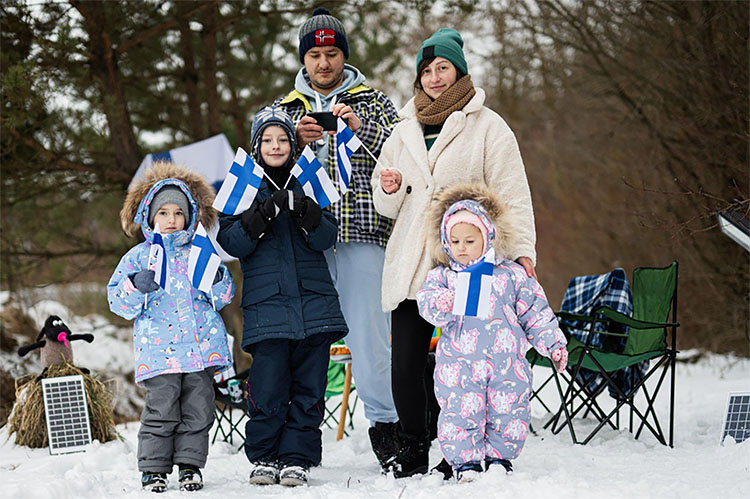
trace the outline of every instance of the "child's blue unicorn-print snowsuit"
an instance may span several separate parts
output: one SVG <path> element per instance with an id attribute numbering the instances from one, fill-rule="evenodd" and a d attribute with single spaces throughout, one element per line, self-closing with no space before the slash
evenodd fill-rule
<path id="1" fill-rule="evenodd" d="M 436 351 L 435 392 L 441 410 L 438 423 L 438 437 L 445 459 L 456 469 L 464 463 L 501 459 L 514 460 L 520 453 L 526 440 L 530 419 L 529 397 L 531 392 L 532 372 L 525 355 L 530 345 L 546 356 L 556 349 L 566 347 L 566 340 L 548 303 L 542 288 L 534 278 L 528 277 L 522 265 L 499 257 L 493 273 L 489 317 L 482 318 L 452 314 L 455 281 L 458 273 L 467 267 L 455 260 L 450 252 L 445 224 L 447 217 L 461 210 L 468 210 L 477 215 L 487 228 L 490 245 L 495 237 L 495 227 L 482 205 L 475 201 L 463 200 L 450 205 L 440 226 L 441 245 L 450 258 L 449 265 L 432 268 L 417 296 L 420 315 L 443 331 Z"/>
<path id="2" fill-rule="evenodd" d="M 137 383 L 161 374 L 198 372 L 210 367 L 222 368 L 233 364 L 228 346 L 226 329 L 218 311 L 233 299 L 235 287 L 230 274 L 224 265 L 220 265 L 221 279 L 212 286 L 213 302 L 211 296 L 193 287 L 188 276 L 188 261 L 192 238 L 198 223 L 199 204 L 184 181 L 174 178 L 167 178 L 154 183 L 139 202 L 134 221 L 139 224 L 146 240 L 130 249 L 121 259 L 107 286 L 110 311 L 127 319 L 135 319 L 134 327 L 135 378 Z M 186 230 L 162 235 L 169 269 L 171 293 L 167 294 L 162 287 L 146 296 L 133 285 L 130 277 L 148 267 L 150 249 L 153 238 L 153 230 L 148 223 L 149 207 L 154 195 L 165 185 L 175 185 L 181 189 L 190 203 L 191 216 L 186 218 Z"/>

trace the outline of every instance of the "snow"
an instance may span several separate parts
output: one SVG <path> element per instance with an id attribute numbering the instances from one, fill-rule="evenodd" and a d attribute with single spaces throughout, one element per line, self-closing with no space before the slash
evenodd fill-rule
<path id="1" fill-rule="evenodd" d="M 513 497 L 600 498 L 604 493 L 608 499 L 640 497 L 669 498 L 746 498 L 750 489 L 750 440 L 737 445 L 730 439 L 719 445 L 728 392 L 750 390 L 750 359 L 684 351 L 677 366 L 675 414 L 675 448 L 664 447 L 648 434 L 635 441 L 627 429 L 627 412 L 621 411 L 622 431 L 605 428 L 586 446 L 572 444 L 567 429 L 556 435 L 541 429 L 545 412 L 535 404 L 532 423 L 538 434 L 530 434 L 521 456 L 514 463 L 515 472 L 510 476 L 493 469 L 474 483 L 460 484 L 431 475 L 398 480 L 381 474 L 369 444 L 361 403 L 357 404 L 353 431 L 339 443 L 335 439 L 335 430 L 323 429 L 323 465 L 312 470 L 309 488 L 248 485 L 249 465 L 245 456 L 232 445 L 219 441 L 212 445 L 204 475 L 206 487 L 195 494 L 198 498 L 281 497 L 318 498 L 431 498 L 474 497 L 478 498 Z M 7 427 L 0 429 L 0 478 L 3 484 L 3 498 L 53 498 L 150 497 L 141 491 L 136 462 L 138 422 L 117 425 L 122 438 L 105 444 L 94 442 L 85 453 L 51 456 L 47 449 L 32 449 L 15 445 L 13 437 L 8 438 Z M 33 306 L 30 315 L 40 324 L 50 312 L 61 316 L 74 333 L 93 332 L 97 340 L 92 344 L 75 342 L 76 363 L 113 378 L 132 379 L 131 328 L 117 328 L 100 316 L 75 317 L 59 303 L 47 299 Z M 39 368 L 38 352 L 23 360 L 5 355 L 0 358 L 4 365 L 33 372 Z M 668 397 L 662 392 L 657 409 L 663 426 L 667 424 Z M 170 475 L 170 488 L 162 497 L 182 497 L 190 493 L 177 491 L 176 472 Z M 592 421 L 576 419 L 576 432 L 593 428 Z M 429 462 L 434 466 L 440 459 L 440 450 L 434 441 Z M 549 373 L 542 368 L 535 368 L 535 381 L 537 385 Z M 557 396 L 548 389 L 543 397 L 549 403 Z M 118 396 L 133 399 L 138 397 L 126 389 Z"/>

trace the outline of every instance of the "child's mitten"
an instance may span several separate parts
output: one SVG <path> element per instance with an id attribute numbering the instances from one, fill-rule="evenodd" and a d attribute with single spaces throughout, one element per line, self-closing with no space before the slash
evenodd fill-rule
<path id="1" fill-rule="evenodd" d="M 270 223 L 280 211 L 273 201 L 271 196 L 261 203 L 254 201 L 250 208 L 243 213 L 241 217 L 241 224 L 246 233 L 253 239 L 257 240 L 266 232 Z"/>
<path id="2" fill-rule="evenodd" d="M 295 197 L 292 191 L 283 189 L 274 192 L 271 197 L 272 197 L 274 204 L 278 207 L 281 212 L 287 210 L 292 211 L 294 207 L 293 204 Z M 292 201 L 290 204 L 290 197 Z"/>
<path id="3" fill-rule="evenodd" d="M 555 370 L 559 373 L 564 372 L 567 366 L 568 360 L 568 353 L 567 349 L 563 347 L 564 348 L 559 348 L 551 352 L 551 360 L 554 366 Z"/>
<path id="4" fill-rule="evenodd" d="M 311 198 L 306 196 L 303 198 L 295 194 L 294 209 L 291 213 L 293 219 L 298 228 L 308 233 L 317 228 L 320 224 L 322 214 L 322 210 L 318 204 Z"/>
<path id="5" fill-rule="evenodd" d="M 439 311 L 444 313 L 451 312 L 453 309 L 455 294 L 452 289 L 445 289 L 437 295 L 436 300 L 436 305 Z"/>
<path id="6" fill-rule="evenodd" d="M 134 285 L 140 292 L 145 293 L 150 293 L 155 291 L 159 289 L 159 285 L 155 281 L 155 272 L 152 270 L 142 270 L 132 276 L 131 275 L 131 280 Z"/>

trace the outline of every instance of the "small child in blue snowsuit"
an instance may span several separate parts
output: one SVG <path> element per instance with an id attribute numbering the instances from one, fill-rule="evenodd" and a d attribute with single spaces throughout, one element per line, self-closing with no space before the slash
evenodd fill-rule
<path id="1" fill-rule="evenodd" d="M 217 240 L 228 253 L 240 259 L 243 276 L 243 333 L 242 348 L 253 356 L 248 381 L 248 409 L 250 418 L 246 425 L 245 453 L 252 465 L 250 484 L 298 486 L 308 484 L 309 467 L 320 465 L 322 450 L 320 425 L 324 414 L 324 401 L 330 345 L 348 332 L 323 252 L 335 244 L 338 224 L 330 211 L 322 210 L 312 198 L 306 196 L 299 182 L 289 173 L 293 165 L 296 137 L 294 123 L 282 107 L 265 107 L 252 119 L 251 148 L 253 159 L 264 168 L 265 174 L 252 205 L 242 214 L 235 216 L 220 216 L 220 228 Z"/>
<path id="2" fill-rule="evenodd" d="M 207 459 L 210 429 L 213 423 L 215 407 L 213 384 L 214 371 L 233 365 L 225 326 L 217 310 L 232 301 L 235 290 L 231 275 L 222 263 L 218 269 L 209 295 L 192 287 L 187 271 L 192 238 L 200 221 L 206 228 L 215 223 L 217 216 L 212 206 L 215 191 L 201 175 L 170 163 L 158 162 L 129 191 L 120 215 L 123 229 L 130 237 L 140 228 L 146 240 L 132 248 L 121 259 L 107 286 L 110 311 L 127 319 L 134 319 L 135 380 L 147 390 L 138 437 L 138 467 L 142 474 L 142 488 L 161 493 L 168 487 L 167 475 L 178 464 L 180 489 L 191 491 L 202 489 L 202 471 Z M 169 293 L 155 282 L 154 260 L 150 255 L 157 223 L 163 240 L 169 277 Z"/>
<path id="3" fill-rule="evenodd" d="M 512 469 L 511 461 L 520 454 L 527 435 L 530 419 L 531 368 L 525 357 L 529 343 L 541 354 L 552 358 L 558 372 L 564 370 L 567 360 L 566 340 L 538 282 L 527 274 L 522 266 L 504 257 L 511 246 L 513 230 L 507 223 L 507 209 L 486 186 L 478 184 L 462 184 L 441 191 L 432 205 L 428 218 L 432 235 L 428 241 L 433 243 L 433 259 L 439 266 L 431 270 L 416 297 L 420 313 L 426 320 L 443 330 L 437 347 L 434 390 L 441 410 L 438 420 L 438 438 L 443 455 L 461 481 L 472 481 L 478 473 L 494 465 L 500 465 L 509 473 Z M 463 299 L 455 294 L 458 273 L 481 261 L 492 248 L 496 254 L 488 305 L 483 317 L 453 314 L 454 301 Z"/>

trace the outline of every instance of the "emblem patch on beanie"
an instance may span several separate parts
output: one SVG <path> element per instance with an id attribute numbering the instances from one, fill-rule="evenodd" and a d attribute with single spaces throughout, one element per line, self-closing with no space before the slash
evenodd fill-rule
<path id="1" fill-rule="evenodd" d="M 315 34 L 316 42 L 316 46 L 331 46 L 335 45 L 335 31 L 331 29 L 318 29 Z"/>

